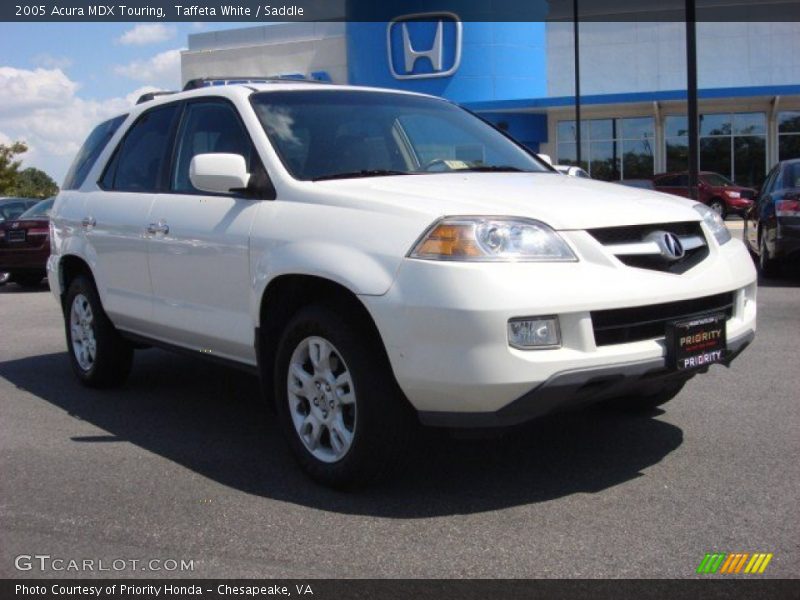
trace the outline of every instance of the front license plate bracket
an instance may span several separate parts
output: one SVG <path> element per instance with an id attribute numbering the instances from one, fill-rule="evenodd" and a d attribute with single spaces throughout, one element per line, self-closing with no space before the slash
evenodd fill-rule
<path id="1" fill-rule="evenodd" d="M 666 323 L 667 368 L 677 370 L 691 370 L 706 367 L 712 364 L 723 362 L 727 354 L 726 322 L 727 316 L 723 313 L 710 313 Z"/>

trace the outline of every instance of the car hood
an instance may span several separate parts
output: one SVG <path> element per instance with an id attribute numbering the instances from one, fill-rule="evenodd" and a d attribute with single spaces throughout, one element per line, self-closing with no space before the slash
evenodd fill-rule
<path id="1" fill-rule="evenodd" d="M 700 215 L 691 208 L 696 202 L 659 192 L 550 173 L 444 173 L 420 175 L 379 177 L 323 181 L 311 184 L 330 201 L 344 206 L 367 202 L 376 208 L 394 209 L 398 208 L 429 213 L 432 218 L 455 215 L 519 216 L 539 220 L 558 230 L 582 229 L 640 224 L 700 220 Z"/>

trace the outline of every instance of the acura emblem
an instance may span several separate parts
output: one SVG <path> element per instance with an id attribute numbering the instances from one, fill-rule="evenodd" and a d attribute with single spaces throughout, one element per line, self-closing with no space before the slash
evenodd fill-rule
<path id="1" fill-rule="evenodd" d="M 662 256 L 669 260 L 677 260 L 683 258 L 685 254 L 685 250 L 680 240 L 675 234 L 668 232 L 656 232 L 653 236 L 660 248 Z"/>

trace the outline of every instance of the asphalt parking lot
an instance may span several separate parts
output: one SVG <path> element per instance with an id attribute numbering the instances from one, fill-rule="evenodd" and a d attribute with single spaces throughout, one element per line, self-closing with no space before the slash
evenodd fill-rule
<path id="1" fill-rule="evenodd" d="M 45 554 L 66 559 L 193 559 L 192 577 L 691 577 L 706 552 L 769 552 L 775 554 L 763 577 L 800 577 L 800 369 L 800 276 L 792 275 L 762 283 L 759 292 L 759 329 L 756 341 L 729 370 L 718 366 L 690 383 L 678 398 L 649 416 L 633 417 L 596 409 L 542 419 L 500 440 L 468 440 L 431 436 L 421 441 L 407 471 L 373 489 L 347 494 L 325 490 L 308 481 L 294 465 L 270 412 L 259 405 L 258 380 L 234 371 L 152 349 L 137 353 L 133 374 L 126 386 L 116 391 L 90 391 L 79 386 L 69 370 L 59 309 L 46 287 L 31 293 L 9 283 L 0 290 L 0 577 L 121 575 L 125 577 L 179 575 L 173 572 L 84 573 L 14 569 L 17 555 Z"/>

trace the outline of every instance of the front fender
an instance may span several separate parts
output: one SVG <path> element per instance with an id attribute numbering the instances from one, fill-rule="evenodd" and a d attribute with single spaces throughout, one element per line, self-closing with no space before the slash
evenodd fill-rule
<path id="1" fill-rule="evenodd" d="M 336 282 L 358 295 L 373 295 L 377 296 L 385 294 L 391 286 L 402 259 L 398 257 L 380 256 L 376 258 L 354 247 L 335 243 L 311 240 L 291 242 L 261 253 L 253 263 L 253 272 L 256 306 L 260 305 L 259 300 L 270 281 L 282 275 L 304 275 L 315 276 Z"/>

